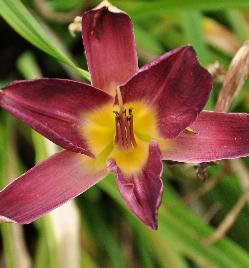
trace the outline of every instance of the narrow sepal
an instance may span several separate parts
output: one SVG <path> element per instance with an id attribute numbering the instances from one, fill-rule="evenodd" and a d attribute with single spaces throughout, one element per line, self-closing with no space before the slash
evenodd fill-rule
<path id="1" fill-rule="evenodd" d="M 69 150 L 93 156 L 92 152 L 88 148 L 86 142 L 80 133 L 79 126 L 81 119 L 85 112 L 101 106 L 109 101 L 112 102 L 112 97 L 106 93 L 86 84 L 70 80 L 62 79 L 43 78 L 38 80 L 17 81 L 10 84 L 0 93 L 0 106 L 2 107 L 55 143 Z"/>
<path id="2" fill-rule="evenodd" d="M 110 161 L 109 165 L 109 169 L 115 172 L 116 176 L 116 181 L 120 192 L 122 197 L 130 209 L 140 220 L 153 229 L 157 229 L 158 215 L 158 210 L 161 203 L 163 191 L 163 183 L 161 177 L 163 169 L 163 165 L 161 159 L 161 153 L 159 147 L 157 143 L 151 142 L 149 149 L 149 154 L 147 162 L 139 174 L 127 175 L 116 165 L 115 161 Z"/>
<path id="3" fill-rule="evenodd" d="M 192 163 L 207 162 L 224 159 L 228 159 L 249 156 L 249 114 L 240 114 L 209 112 L 205 111 L 200 113 L 196 121 L 191 126 L 191 132 L 187 131 L 182 132 L 179 136 L 172 140 L 168 140 L 168 148 L 163 153 L 163 157 L 165 160 L 169 160 Z"/>
<path id="4" fill-rule="evenodd" d="M 31 169 L 11 183 L 0 192 L 0 222 L 13 222 L 23 224 L 29 223 L 35 220 L 69 200 L 77 196 L 92 186 L 104 177 L 106 173 L 106 170 L 102 170 L 95 172 L 90 172 L 85 164 L 84 160 L 87 156 L 67 151 L 63 151 L 54 155 L 45 161 Z"/>

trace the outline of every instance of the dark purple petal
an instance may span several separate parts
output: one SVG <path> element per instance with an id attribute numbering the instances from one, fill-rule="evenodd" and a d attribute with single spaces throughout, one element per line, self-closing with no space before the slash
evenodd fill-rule
<path id="1" fill-rule="evenodd" d="M 92 154 L 87 147 L 86 142 L 80 134 L 78 127 L 81 117 L 84 113 L 101 105 L 109 101 L 112 101 L 112 97 L 104 92 L 94 88 L 86 84 L 70 80 L 54 79 L 45 78 L 29 81 L 19 81 L 9 84 L 0 95 L 0 106 L 4 108 L 55 143 L 69 150 L 86 154 L 92 156 Z"/>
<path id="2" fill-rule="evenodd" d="M 158 213 L 158 209 L 161 203 L 163 190 L 163 183 L 161 177 L 163 169 L 163 165 L 161 159 L 161 153 L 159 147 L 156 143 L 152 142 L 149 149 L 149 154 L 147 162 L 140 174 L 132 175 L 128 176 L 124 174 L 116 164 L 115 161 L 111 161 L 109 166 L 110 170 L 114 171 L 116 175 L 116 179 L 121 195 L 125 201 L 127 205 L 145 224 L 149 226 L 153 229 L 157 229 Z"/>
<path id="3" fill-rule="evenodd" d="M 228 159 L 246 156 L 249 156 L 249 114 L 243 114 L 219 113 L 213 112 L 201 112 L 196 121 L 191 126 L 192 129 L 196 134 L 190 132 L 184 131 L 175 139 L 169 141 L 169 147 L 163 154 L 163 158 L 166 160 L 171 160 L 183 162 L 196 163 L 213 161 L 223 159 Z"/>
<path id="4" fill-rule="evenodd" d="M 164 138 L 174 138 L 183 130 L 194 121 L 207 102 L 212 86 L 212 80 L 211 76 L 199 63 L 193 48 L 189 46 L 185 46 L 171 51 L 161 56 L 145 66 L 125 85 L 121 87 L 124 102 L 130 102 L 142 99 L 156 107 L 158 118 L 159 130 Z"/>
<path id="5" fill-rule="evenodd" d="M 83 29 L 82 33 L 86 56 L 89 70 L 91 74 L 93 85 L 106 91 L 114 95 L 116 87 L 124 83 L 138 70 L 137 57 L 132 24 L 128 15 L 120 10 L 111 6 L 106 6 L 94 9 L 84 14 L 83 19 Z"/>
<path id="6" fill-rule="evenodd" d="M 84 159 L 88 156 L 85 156 L 67 151 L 63 151 L 54 155 L 45 161 L 33 168 L 10 184 L 0 192 L 0 221 L 7 221 L 16 222 L 22 224 L 26 224 L 32 222 L 53 209 L 61 205 L 65 202 L 77 196 L 95 184 L 106 175 L 106 170 L 102 170 L 94 173 L 88 172 Z"/>

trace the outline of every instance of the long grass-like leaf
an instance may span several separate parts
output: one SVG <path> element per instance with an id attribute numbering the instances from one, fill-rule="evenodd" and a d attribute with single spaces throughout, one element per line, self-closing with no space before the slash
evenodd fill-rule
<path id="1" fill-rule="evenodd" d="M 87 80 L 91 80 L 88 72 L 76 66 L 71 59 L 66 56 L 53 42 L 46 33 L 38 22 L 34 17 L 22 3 L 20 0 L 0 0 L 0 15 L 6 20 L 8 24 L 12 27 L 23 37 L 35 46 L 54 57 L 58 60 L 70 66 L 75 71 Z"/>
<path id="2" fill-rule="evenodd" d="M 167 201 L 170 205 L 167 210 L 163 207 L 159 210 L 161 211 L 159 219 L 159 229 L 158 231 L 164 243 L 169 243 L 183 254 L 187 256 L 200 265 L 210 265 L 210 267 L 230 267 L 232 268 L 239 264 L 239 267 L 247 268 L 249 265 L 249 257 L 243 249 L 239 248 L 236 244 L 225 238 L 215 245 L 207 246 L 202 242 L 202 238 L 210 234 L 212 231 L 211 227 L 204 224 L 201 219 L 194 215 L 191 211 L 184 207 L 182 203 L 172 191 L 167 186 Z M 116 201 L 125 208 L 124 204 L 121 199 L 112 182 L 108 180 L 112 180 L 112 176 L 108 176 L 108 179 L 101 182 L 100 184 L 101 188 L 113 197 Z M 142 225 L 140 230 L 145 229 Z M 136 221 L 137 221 L 132 214 L 131 216 Z"/>
<path id="3" fill-rule="evenodd" d="M 182 24 L 183 32 L 185 36 L 185 42 L 186 42 L 192 45 L 196 50 L 199 58 L 202 64 L 207 64 L 208 61 L 207 56 L 207 46 L 204 38 L 202 26 L 202 15 L 200 12 L 192 11 L 190 12 L 183 12 L 182 15 Z"/>
<path id="4" fill-rule="evenodd" d="M 143 15 L 154 14 L 158 12 L 164 12 L 168 10 L 175 10 L 179 11 L 188 10 L 220 10 L 232 8 L 249 8 L 249 2 L 246 0 L 198 0 L 200 1 L 192 0 L 169 0 L 165 1 L 163 0 L 143 2 L 145 1 L 123 1 L 117 0 L 113 1 L 116 5 L 128 11 L 130 15 L 135 16 Z"/>

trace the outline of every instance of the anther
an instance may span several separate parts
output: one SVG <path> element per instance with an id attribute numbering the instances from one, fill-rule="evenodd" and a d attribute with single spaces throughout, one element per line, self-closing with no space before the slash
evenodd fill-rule
<path id="1" fill-rule="evenodd" d="M 119 112 L 115 111 L 112 112 L 117 116 L 115 117 L 120 117 L 120 116 Z"/>

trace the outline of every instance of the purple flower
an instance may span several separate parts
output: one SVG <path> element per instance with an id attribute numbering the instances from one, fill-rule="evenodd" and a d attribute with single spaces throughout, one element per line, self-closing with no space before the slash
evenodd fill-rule
<path id="1" fill-rule="evenodd" d="M 200 65 L 192 47 L 184 46 L 164 54 L 138 70 L 137 58 L 131 21 L 127 14 L 107 4 L 103 4 L 83 15 L 83 38 L 87 60 L 92 79 L 92 85 L 70 80 L 44 78 L 30 81 L 15 81 L 0 91 L 0 105 L 5 109 L 66 150 L 54 155 L 18 178 L 0 192 L 0 220 L 24 224 L 32 222 L 46 213 L 85 191 L 106 176 L 109 171 L 114 171 L 119 190 L 128 207 L 147 225 L 154 229 L 157 229 L 157 216 L 162 197 L 163 187 L 161 177 L 163 168 L 162 160 L 170 160 L 195 163 L 214 161 L 219 159 L 240 157 L 249 155 L 249 114 L 228 114 L 202 111 L 208 99 L 212 85 L 211 75 Z M 190 126 L 193 132 L 185 130 Z"/>

